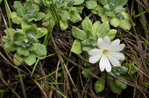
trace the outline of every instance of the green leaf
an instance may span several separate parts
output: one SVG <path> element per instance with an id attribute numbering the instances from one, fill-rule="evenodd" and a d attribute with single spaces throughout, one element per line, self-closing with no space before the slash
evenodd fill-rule
<path id="1" fill-rule="evenodd" d="M 83 70 L 81 73 L 82 73 L 83 77 L 87 79 L 88 78 L 91 76 L 89 73 Z M 93 67 L 88 67 L 90 68 L 85 68 L 90 72 L 92 72 L 96 69 Z"/>
<path id="2" fill-rule="evenodd" d="M 81 15 L 80 17 L 79 13 L 74 13 L 74 12 L 70 14 L 70 21 L 74 23 L 78 22 L 82 20 Z"/>
<path id="3" fill-rule="evenodd" d="M 62 21 L 68 21 L 66 20 L 70 19 L 70 15 L 66 10 L 62 10 L 60 14 L 61 20 Z"/>
<path id="4" fill-rule="evenodd" d="M 4 31 L 7 37 L 8 36 L 9 38 L 9 34 L 10 32 L 11 37 L 13 37 L 15 32 L 16 32 L 16 30 L 12 28 L 7 28 L 9 29 L 5 29 Z M 9 31 L 9 33 L 7 32 Z"/>
<path id="5" fill-rule="evenodd" d="M 46 56 L 47 54 L 46 46 L 42 44 L 37 43 L 35 44 L 34 44 L 37 50 L 35 52 L 36 55 L 40 57 Z"/>
<path id="6" fill-rule="evenodd" d="M 111 18 L 115 17 L 115 13 L 112 11 L 107 11 L 106 10 L 105 15 Z"/>
<path id="7" fill-rule="evenodd" d="M 123 89 L 116 85 L 115 80 L 111 79 L 112 80 L 109 79 L 110 84 L 109 82 L 110 86 L 110 88 L 113 93 L 117 94 L 121 94 L 121 93 Z"/>
<path id="8" fill-rule="evenodd" d="M 101 16 L 102 23 L 103 22 L 109 22 L 110 20 L 110 18 L 105 15 Z"/>
<path id="9" fill-rule="evenodd" d="M 117 0 L 117 5 L 122 6 L 123 6 L 127 4 L 128 0 Z"/>
<path id="10" fill-rule="evenodd" d="M 97 41 L 92 39 L 86 39 L 88 40 L 83 40 L 82 43 L 82 50 L 87 52 L 91 50 L 92 49 L 97 47 Z"/>
<path id="11" fill-rule="evenodd" d="M 87 30 L 93 31 L 92 30 L 92 24 L 91 20 L 87 17 L 82 21 L 82 24 L 81 24 L 84 31 L 87 32 Z"/>
<path id="12" fill-rule="evenodd" d="M 92 33 L 94 37 L 96 37 L 98 28 L 101 23 L 99 22 L 101 21 L 97 21 L 93 24 L 92 29 Z"/>
<path id="13" fill-rule="evenodd" d="M 37 33 L 37 28 L 35 24 L 31 25 L 27 25 L 25 29 L 24 30 L 26 34 L 32 34 L 34 37 Z"/>
<path id="14" fill-rule="evenodd" d="M 98 6 L 94 9 L 98 11 L 98 15 L 101 17 L 104 15 L 105 11 L 100 5 L 96 5 Z"/>
<path id="15" fill-rule="evenodd" d="M 127 86 L 128 85 L 117 80 L 115 80 L 116 85 L 121 88 L 124 89 L 126 89 Z M 119 77 L 119 78 L 126 79 L 124 77 L 120 76 Z"/>
<path id="16" fill-rule="evenodd" d="M 23 40 L 25 36 L 25 33 L 17 31 L 17 32 L 14 33 L 14 38 L 13 36 L 14 41 L 16 41 Z"/>
<path id="17" fill-rule="evenodd" d="M 2 1 L 4 0 L 0 0 L 0 4 Z"/>
<path id="18" fill-rule="evenodd" d="M 110 24 L 115 27 L 121 26 L 120 25 L 120 21 L 116 16 L 114 19 L 113 17 L 110 21 Z"/>
<path id="19" fill-rule="evenodd" d="M 98 28 L 97 35 L 97 37 L 104 38 L 102 37 L 106 36 L 110 29 L 109 26 L 109 24 L 105 22 L 105 23 L 100 24 Z"/>
<path id="20" fill-rule="evenodd" d="M 37 41 L 37 39 L 30 33 L 28 33 L 27 36 L 28 40 L 33 43 L 36 43 Z"/>
<path id="21" fill-rule="evenodd" d="M 108 0 L 97 0 L 103 5 L 108 4 Z"/>
<path id="22" fill-rule="evenodd" d="M 5 42 L 4 47 L 11 52 L 15 51 L 17 49 L 14 43 L 9 40 L 10 41 Z"/>
<path id="23" fill-rule="evenodd" d="M 105 74 L 102 74 L 101 77 L 101 79 L 99 79 L 95 82 L 94 87 L 96 93 L 99 93 L 103 91 L 105 87 Z"/>
<path id="24" fill-rule="evenodd" d="M 75 1 L 74 5 L 79 5 L 83 3 L 85 1 L 83 0 L 73 0 Z"/>
<path id="25" fill-rule="evenodd" d="M 97 2 L 92 0 L 93 1 L 86 1 L 86 7 L 89 9 L 93 9 L 97 6 Z"/>
<path id="26" fill-rule="evenodd" d="M 44 13 L 40 12 L 38 12 L 35 17 L 36 20 L 34 21 L 39 21 L 46 15 Z"/>
<path id="27" fill-rule="evenodd" d="M 120 27 L 124 28 L 125 29 L 130 30 L 131 29 L 131 25 L 129 21 L 130 20 L 122 20 L 124 19 L 120 20 Z"/>
<path id="28" fill-rule="evenodd" d="M 30 53 L 29 50 L 28 50 L 24 48 L 19 47 L 18 49 L 17 47 L 17 51 L 18 55 L 23 56 L 29 56 Z"/>
<path id="29" fill-rule="evenodd" d="M 24 62 L 24 58 L 16 53 L 15 54 L 13 58 L 15 64 L 18 65 L 22 65 L 20 64 Z"/>
<path id="30" fill-rule="evenodd" d="M 12 12 L 11 14 L 12 22 L 16 24 L 20 24 L 24 21 L 22 17 L 19 16 L 16 12 Z"/>
<path id="31" fill-rule="evenodd" d="M 48 30 L 45 28 L 38 28 L 37 31 L 38 32 L 35 36 L 36 39 L 38 39 L 42 37 L 47 34 Z"/>
<path id="32" fill-rule="evenodd" d="M 128 68 L 127 68 L 124 66 L 120 66 L 118 67 L 114 67 L 113 66 L 112 71 L 115 75 L 126 74 L 128 72 Z"/>
<path id="33" fill-rule="evenodd" d="M 32 52 L 36 51 L 36 48 L 34 44 L 30 44 L 30 47 L 29 45 L 28 50 Z"/>
<path id="34" fill-rule="evenodd" d="M 74 40 L 71 50 L 73 53 L 77 54 L 81 54 L 82 53 L 81 44 L 79 40 Z"/>
<path id="35" fill-rule="evenodd" d="M 73 37 L 75 37 L 77 39 L 81 40 L 85 40 L 86 38 L 86 33 L 82 30 L 81 30 L 78 28 L 73 26 L 72 29 L 72 33 Z"/>
<path id="36" fill-rule="evenodd" d="M 34 21 L 37 14 L 37 12 L 33 5 L 32 1 L 27 1 L 24 6 L 24 11 L 25 9 L 24 14 L 24 18 L 27 22 L 31 22 L 33 19 Z"/>
<path id="37" fill-rule="evenodd" d="M 111 40 L 113 40 L 115 37 L 117 32 L 118 31 L 114 29 L 110 29 L 107 35 L 110 39 Z"/>
<path id="38" fill-rule="evenodd" d="M 66 21 L 62 21 L 61 19 L 60 23 L 60 27 L 62 30 L 66 30 L 68 27 L 68 22 Z"/>
<path id="39" fill-rule="evenodd" d="M 24 14 L 24 7 L 21 2 L 17 1 L 14 1 L 14 5 L 13 5 L 15 9 L 20 16 L 23 16 Z"/>
<path id="40" fill-rule="evenodd" d="M 24 58 L 24 62 L 28 65 L 30 66 L 34 64 L 36 61 L 36 55 L 34 53 L 30 53 L 30 55 L 28 57 Z"/>

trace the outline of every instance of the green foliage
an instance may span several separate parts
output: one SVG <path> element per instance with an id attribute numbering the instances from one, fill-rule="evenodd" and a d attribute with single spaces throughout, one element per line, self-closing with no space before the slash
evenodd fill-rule
<path id="1" fill-rule="evenodd" d="M 105 74 L 102 74 L 101 77 L 101 79 L 99 79 L 95 82 L 94 87 L 96 93 L 99 93 L 103 91 L 105 87 L 105 76 L 106 78 Z"/>
<path id="2" fill-rule="evenodd" d="M 24 62 L 28 65 L 31 65 L 35 63 L 36 61 L 36 57 L 45 57 L 47 53 L 46 48 L 45 46 L 39 43 L 38 42 L 38 38 L 40 38 L 44 36 L 46 34 L 47 30 L 44 28 L 37 28 L 36 25 L 32 24 L 34 25 L 26 25 L 25 27 L 21 27 L 24 29 L 19 29 L 15 30 L 11 28 L 9 28 L 9 31 L 13 41 L 11 41 L 10 37 L 7 30 L 5 30 L 6 35 L 5 37 L 4 35 L 2 40 L 5 42 L 4 47 L 8 50 L 12 52 L 14 51 L 16 52 L 13 59 L 16 65 L 22 65 L 20 64 Z M 43 30 L 43 31 L 40 30 L 44 29 Z"/>
<path id="3" fill-rule="evenodd" d="M 92 23 L 91 21 L 88 17 L 83 20 L 81 25 L 82 25 L 83 30 L 82 30 L 78 28 L 73 26 L 72 29 L 72 33 L 73 37 L 77 39 L 78 40 L 80 40 L 80 43 L 74 43 L 71 50 L 74 50 L 71 52 L 76 53 L 78 54 L 78 49 L 76 48 L 79 48 L 79 50 L 81 46 L 82 51 L 86 51 L 87 52 L 92 49 L 97 47 L 97 40 L 98 38 L 102 38 L 107 35 L 112 39 L 114 38 L 116 34 L 116 30 L 112 29 L 109 28 L 109 24 L 107 23 L 102 23 L 101 25 L 99 21 L 98 21 L 93 24 Z M 80 55 L 82 53 L 80 49 L 79 53 Z"/>
<path id="4" fill-rule="evenodd" d="M 53 2 L 51 1 L 48 2 L 47 7 L 49 6 L 49 10 L 46 12 L 46 16 L 45 16 L 43 21 L 43 25 L 46 26 L 53 23 L 57 24 L 56 23 L 58 22 L 60 26 L 60 27 L 62 30 L 66 30 L 68 27 L 68 22 L 75 23 L 81 21 L 82 19 L 80 15 L 82 13 L 82 9 L 85 7 L 81 6 L 78 6 L 84 2 L 80 0 L 79 1 L 75 0 L 76 1 L 70 0 L 53 0 Z M 77 6 L 72 6 L 75 5 Z M 48 22 L 46 21 L 49 20 Z"/>
<path id="5" fill-rule="evenodd" d="M 97 14 L 101 17 L 102 22 L 110 22 L 111 25 L 115 27 L 118 27 L 119 26 L 125 29 L 130 30 L 131 26 L 130 22 L 129 21 L 129 16 L 127 12 L 126 14 L 126 9 L 122 7 L 125 6 L 128 0 L 98 0 L 99 3 L 103 5 L 102 6 L 98 5 L 97 4 L 97 0 L 89 0 L 87 1 L 86 2 L 86 7 L 92 11 L 92 13 Z"/>
<path id="6" fill-rule="evenodd" d="M 0 0 L 0 4 L 2 1 L 4 0 Z"/>
<path id="7" fill-rule="evenodd" d="M 17 24 L 21 24 L 23 22 L 27 22 L 28 23 L 34 21 L 39 21 L 46 15 L 44 13 L 40 12 L 39 11 L 39 6 L 35 4 L 33 4 L 33 2 L 29 0 L 25 2 L 24 7 L 22 3 L 18 1 L 14 1 L 14 3 L 13 7 L 15 8 L 16 12 L 12 12 L 11 15 L 12 21 Z"/>

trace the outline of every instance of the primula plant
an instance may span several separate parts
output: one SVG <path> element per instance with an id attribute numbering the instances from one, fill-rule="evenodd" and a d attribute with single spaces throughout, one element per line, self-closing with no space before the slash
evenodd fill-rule
<path id="1" fill-rule="evenodd" d="M 50 0 L 52 1 L 47 1 L 47 7 L 49 7 L 49 10 L 46 11 L 47 14 L 46 15 L 44 18 L 43 23 L 43 25 L 48 26 L 46 25 L 52 24 L 56 22 L 59 22 L 60 27 L 62 30 L 66 30 L 68 27 L 68 22 L 75 23 L 81 21 L 82 19 L 80 15 L 82 13 L 82 9 L 85 7 L 81 6 L 78 5 L 80 5 L 84 2 L 78 0 L 72 1 L 74 0 Z M 39 4 L 39 2 L 35 2 L 38 4 Z"/>
<path id="2" fill-rule="evenodd" d="M 12 21 L 17 24 L 20 24 L 24 22 L 29 23 L 33 21 L 39 21 L 46 15 L 42 12 L 39 12 L 39 6 L 36 4 L 32 4 L 34 3 L 30 0 L 29 0 L 25 2 L 24 7 L 22 3 L 18 1 L 14 1 L 14 3 L 13 7 L 15 8 L 16 12 L 12 12 L 11 15 Z"/>
<path id="3" fill-rule="evenodd" d="M 3 40 L 5 44 L 4 45 L 5 48 L 11 52 L 16 52 L 13 59 L 16 65 L 22 65 L 20 64 L 24 62 L 28 65 L 31 65 L 35 63 L 37 57 L 39 58 L 43 58 L 45 57 L 47 53 L 46 48 L 44 45 L 39 43 L 38 39 L 45 35 L 47 33 L 47 29 L 43 28 L 37 28 L 36 25 L 23 25 L 23 29 L 19 29 L 13 30 L 15 29 L 10 28 L 7 30 L 5 30 L 6 36 L 3 36 Z"/>
<path id="4" fill-rule="evenodd" d="M 98 47 L 97 42 L 98 38 L 102 38 L 107 35 L 108 36 L 109 36 L 111 40 L 115 37 L 117 31 L 113 29 L 110 29 L 109 24 L 107 23 L 102 23 L 102 24 L 98 21 L 96 21 L 93 25 L 90 19 L 89 18 L 85 18 L 82 22 L 82 25 L 81 23 L 83 30 L 80 29 L 74 26 L 72 28 L 72 34 L 75 39 L 71 51 L 77 54 L 81 54 L 83 50 L 84 51 L 86 51 L 87 52 L 94 48 L 97 48 Z"/>
<path id="5" fill-rule="evenodd" d="M 86 7 L 91 10 L 94 14 L 98 14 L 101 18 L 102 22 L 110 22 L 111 25 L 115 27 L 118 27 L 119 26 L 125 29 L 130 30 L 131 26 L 129 19 L 129 16 L 127 12 L 126 14 L 126 9 L 122 6 L 125 6 L 128 0 L 98 0 L 101 5 L 96 4 L 98 3 L 97 0 L 89 0 L 87 1 L 86 2 Z"/>
<path id="6" fill-rule="evenodd" d="M 88 71 L 92 72 L 97 75 L 101 75 L 100 79 L 97 80 L 94 84 L 94 88 L 97 94 L 103 91 L 105 87 L 106 80 L 108 85 L 112 92 L 119 94 L 121 93 L 124 88 L 125 90 L 127 86 L 128 85 L 112 78 L 109 76 L 107 76 L 103 73 L 101 73 L 105 70 L 111 75 L 121 79 L 127 80 L 127 79 L 131 77 L 128 74 L 128 68 L 124 66 L 121 66 L 121 62 L 120 61 L 125 59 L 125 55 L 120 52 L 124 49 L 125 45 L 126 44 L 120 44 L 120 40 L 118 39 L 115 40 L 111 42 L 115 37 L 117 31 L 109 28 L 109 24 L 107 23 L 106 22 L 101 24 L 99 21 L 96 21 L 93 25 L 91 21 L 87 16 L 82 22 L 82 30 L 78 28 L 73 26 L 72 29 L 72 34 L 75 39 L 71 51 L 76 54 L 80 54 L 83 52 L 88 53 L 89 62 L 93 64 L 96 64 L 99 60 L 98 67 L 99 65 L 99 69 L 96 69 L 90 65 L 82 61 L 82 64 L 86 67 Z M 91 76 L 86 71 L 82 71 L 84 78 L 88 78 Z"/>

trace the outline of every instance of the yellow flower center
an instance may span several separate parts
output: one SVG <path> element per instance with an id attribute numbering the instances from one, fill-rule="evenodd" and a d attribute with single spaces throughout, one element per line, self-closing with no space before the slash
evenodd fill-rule
<path id="1" fill-rule="evenodd" d="M 103 52 L 104 56 L 108 51 L 107 49 L 104 49 Z"/>

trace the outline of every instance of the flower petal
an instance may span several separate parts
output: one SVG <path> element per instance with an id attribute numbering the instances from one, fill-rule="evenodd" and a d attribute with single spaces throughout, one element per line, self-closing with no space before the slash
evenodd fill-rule
<path id="1" fill-rule="evenodd" d="M 102 51 L 99 49 L 96 48 L 91 50 L 87 53 L 90 55 L 94 55 L 101 54 Z"/>
<path id="2" fill-rule="evenodd" d="M 111 46 L 110 51 L 122 51 L 124 49 L 125 45 L 126 44 L 121 44 L 119 45 Z"/>
<path id="3" fill-rule="evenodd" d="M 94 55 L 89 58 L 89 62 L 93 64 L 97 62 L 98 62 L 98 61 L 101 57 L 102 54 L 96 54 L 98 55 Z"/>
<path id="4" fill-rule="evenodd" d="M 98 42 L 97 43 L 98 47 L 102 49 L 103 41 L 103 39 L 102 38 L 98 38 Z"/>
<path id="5" fill-rule="evenodd" d="M 112 41 L 111 45 L 113 46 L 118 45 L 120 44 L 120 40 L 119 39 L 115 39 L 117 40 Z"/>
<path id="6" fill-rule="evenodd" d="M 107 72 L 110 72 L 111 70 L 111 65 L 109 61 L 105 55 L 103 55 L 99 63 L 100 70 L 103 71 L 104 71 L 105 68 Z"/>
<path id="7" fill-rule="evenodd" d="M 107 36 L 105 36 L 104 39 L 104 43 L 109 44 L 111 43 L 109 42 L 111 42 L 109 37 Z"/>
<path id="8" fill-rule="evenodd" d="M 119 60 L 124 60 L 125 58 L 124 54 L 123 54 L 119 52 L 109 52 L 110 55 Z"/>
<path id="9" fill-rule="evenodd" d="M 112 65 L 117 67 L 121 65 L 118 59 L 115 58 L 110 55 L 107 55 L 108 58 Z"/>

